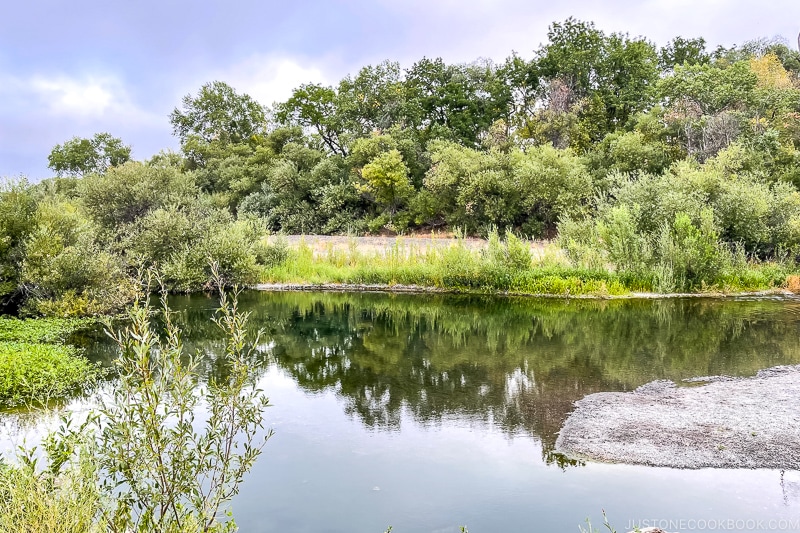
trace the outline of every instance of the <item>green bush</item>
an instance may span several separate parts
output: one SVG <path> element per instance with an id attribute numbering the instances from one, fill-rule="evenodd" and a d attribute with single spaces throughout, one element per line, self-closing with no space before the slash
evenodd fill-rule
<path id="1" fill-rule="evenodd" d="M 89 174 L 81 180 L 79 187 L 80 197 L 91 218 L 108 231 L 115 231 L 121 226 L 131 223 L 151 210 L 168 205 L 184 205 L 197 197 L 198 191 L 191 174 L 182 173 L 177 168 L 169 166 L 152 166 L 133 162 L 129 162 L 110 169 L 104 174 Z"/>
<path id="2" fill-rule="evenodd" d="M 24 320 L 0 317 L 0 342 L 12 341 L 26 343 L 57 343 L 64 342 L 75 331 L 89 327 L 96 322 L 92 319 L 85 319 L 41 318 Z"/>
<path id="3" fill-rule="evenodd" d="M 119 311 L 132 300 L 138 290 L 136 284 L 126 273 L 121 258 L 102 249 L 98 244 L 91 242 L 89 236 L 83 236 L 77 241 L 64 247 L 56 236 L 44 230 L 36 233 L 28 243 L 26 260 L 23 266 L 22 279 L 29 297 L 23 308 L 27 313 L 67 317 L 72 316 L 109 314 Z"/>
<path id="4" fill-rule="evenodd" d="M 260 239 L 254 246 L 254 252 L 257 263 L 268 268 L 279 266 L 285 263 L 289 257 L 289 248 L 288 243 L 285 238 L 279 237 L 270 243 L 264 238 Z"/>
<path id="5" fill-rule="evenodd" d="M 24 181 L 12 181 L 0 180 L 0 308 L 18 289 L 21 264 L 24 259 L 24 243 L 28 236 L 35 228 L 35 215 L 37 207 L 37 203 L 29 185 Z"/>
<path id="6" fill-rule="evenodd" d="M 189 292 L 214 289 L 216 282 L 212 277 L 211 263 L 217 263 L 219 270 L 219 279 L 226 287 L 247 285 L 257 281 L 259 272 L 257 264 L 254 238 L 246 221 L 237 221 L 214 228 L 201 240 L 191 246 L 185 245 L 171 255 L 160 267 L 166 287 L 171 290 L 181 292 Z"/>
<path id="7" fill-rule="evenodd" d="M 651 264 L 653 254 L 651 245 L 647 236 L 640 233 L 637 229 L 635 221 L 637 217 L 628 206 L 622 205 L 613 207 L 604 212 L 601 219 L 596 222 L 597 234 L 607 252 L 608 260 L 615 265 L 617 272 L 624 273 L 643 274 Z"/>
<path id="8" fill-rule="evenodd" d="M 99 533 L 104 532 L 223 533 L 236 531 L 236 524 L 224 507 L 237 492 L 247 472 L 251 469 L 272 431 L 263 432 L 263 415 L 269 401 L 255 385 L 258 373 L 252 357 L 258 341 L 247 334 L 247 317 L 238 311 L 235 297 L 229 305 L 226 295 L 221 293 L 221 308 L 214 320 L 226 336 L 221 361 L 227 371 L 224 379 L 204 381 L 193 357 L 187 357 L 168 308 L 164 308 L 165 331 L 151 330 L 153 310 L 136 303 L 129 312 L 128 327 L 114 335 L 120 349 L 118 381 L 112 398 L 90 413 L 86 422 L 75 428 L 66 417 L 58 430 L 45 437 L 39 449 L 19 448 L 13 465 L 0 461 L 0 530 L 30 533 Z M 205 416 L 199 427 L 194 419 L 202 406 Z"/>
<path id="9" fill-rule="evenodd" d="M 145 268 L 162 264 L 173 254 L 184 246 L 193 247 L 204 239 L 218 227 L 230 224 L 232 220 L 230 214 L 199 203 L 189 206 L 172 205 L 158 208 L 148 212 L 122 230 L 123 235 L 117 247 L 120 253 L 125 255 L 132 266 Z"/>
<path id="10" fill-rule="evenodd" d="M 699 224 L 694 224 L 688 215 L 681 213 L 677 214 L 671 227 L 666 225 L 663 226 L 657 243 L 659 260 L 657 271 L 659 275 L 659 288 L 664 292 L 697 290 L 712 286 L 723 269 L 730 261 L 725 249 L 720 245 L 711 210 L 703 210 Z"/>

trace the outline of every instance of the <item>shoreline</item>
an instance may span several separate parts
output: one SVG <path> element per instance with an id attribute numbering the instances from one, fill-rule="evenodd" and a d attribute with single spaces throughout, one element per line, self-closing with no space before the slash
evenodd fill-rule
<path id="1" fill-rule="evenodd" d="M 599 299 L 603 300 L 626 299 L 664 299 L 687 298 L 709 298 L 713 299 L 758 298 L 778 297 L 784 299 L 800 299 L 800 295 L 794 293 L 786 289 L 772 289 L 760 291 L 752 291 L 725 293 L 721 292 L 687 293 L 666 293 L 634 292 L 620 295 L 598 294 L 581 294 L 531 293 L 508 291 L 482 290 L 464 290 L 431 286 L 395 284 L 363 284 L 341 283 L 298 283 L 259 283 L 249 287 L 254 290 L 269 292 L 360 292 L 383 293 L 422 294 L 463 294 L 541 298 L 582 299 Z"/>

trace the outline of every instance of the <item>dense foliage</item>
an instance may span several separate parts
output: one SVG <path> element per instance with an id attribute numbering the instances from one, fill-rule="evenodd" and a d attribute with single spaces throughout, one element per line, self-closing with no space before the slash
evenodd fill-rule
<path id="1" fill-rule="evenodd" d="M 85 359 L 75 347 L 64 344 L 69 334 L 88 325 L 86 320 L 45 319 L 37 320 L 24 320 L 0 318 L 0 405 L 5 407 L 23 404 L 39 404 L 54 400 L 60 400 L 79 392 L 92 385 L 101 375 L 99 368 Z"/>
<path id="2" fill-rule="evenodd" d="M 128 162 L 129 148 L 106 133 L 55 146 L 49 164 L 61 176 L 33 186 L 23 182 L 8 182 L 0 192 L 0 295 L 3 305 L 33 313 L 69 315 L 106 313 L 122 307 L 136 289 L 130 279 L 142 267 L 158 266 L 169 289 L 188 292 L 211 287 L 209 261 L 219 262 L 225 283 L 254 281 L 276 256 L 259 240 L 266 232 L 335 234 L 454 230 L 485 236 L 494 228 L 536 238 L 557 238 L 575 267 L 609 270 L 643 288 L 666 291 L 724 286 L 754 260 L 795 264 L 800 238 L 800 54 L 776 39 L 708 51 L 703 39 L 676 38 L 660 49 L 645 38 L 601 31 L 592 24 L 571 19 L 551 25 L 547 41 L 528 58 L 514 54 L 499 64 L 484 59 L 466 65 L 424 58 L 405 69 L 391 61 L 365 67 L 332 86 L 300 85 L 288 100 L 269 109 L 218 80 L 185 97 L 168 118 L 181 144 L 181 153 L 163 152 L 144 162 Z"/>

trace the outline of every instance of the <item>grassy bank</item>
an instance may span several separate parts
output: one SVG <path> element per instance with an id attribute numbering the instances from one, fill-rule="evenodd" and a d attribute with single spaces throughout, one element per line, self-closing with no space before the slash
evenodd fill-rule
<path id="1" fill-rule="evenodd" d="M 637 292 L 671 292 L 660 290 L 662 273 L 655 270 L 617 271 L 611 266 L 590 267 L 575 265 L 554 243 L 533 254 L 530 244 L 510 234 L 503 240 L 493 233 L 482 249 L 466 245 L 463 240 L 455 239 L 447 246 L 408 245 L 400 238 L 382 250 L 362 250 L 355 239 L 351 239 L 346 248 L 329 245 L 324 249 L 313 248 L 303 238 L 293 247 L 280 238 L 274 238 L 264 247 L 270 257 L 260 280 L 265 283 L 414 285 L 446 290 L 492 293 L 509 292 L 524 294 L 616 296 Z M 727 293 L 787 288 L 787 280 L 795 273 L 793 263 L 740 261 L 721 265 L 711 281 L 696 288 L 692 292 L 716 292 Z"/>
<path id="2" fill-rule="evenodd" d="M 66 340 L 71 333 L 90 324 L 87 320 L 45 319 L 22 319 L 0 318 L 0 407 L 34 403 L 43 403 L 52 399 L 62 399 L 94 383 L 99 376 L 99 369 L 84 358 L 77 348 L 66 344 Z"/>

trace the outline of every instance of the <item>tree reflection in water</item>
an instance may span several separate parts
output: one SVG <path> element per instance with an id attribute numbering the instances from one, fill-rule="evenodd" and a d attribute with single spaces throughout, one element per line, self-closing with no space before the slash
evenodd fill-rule
<path id="1" fill-rule="evenodd" d="M 595 392 L 631 390 L 654 379 L 679 379 L 708 375 L 752 375 L 759 369 L 782 364 L 800 364 L 800 304 L 790 300 L 726 300 L 704 299 L 652 300 L 569 300 L 443 295 L 396 295 L 361 293 L 270 293 L 248 292 L 239 299 L 255 327 L 266 328 L 260 357 L 284 370 L 307 392 L 334 390 L 343 399 L 346 411 L 372 429 L 397 430 L 408 415 L 425 426 L 456 422 L 492 424 L 511 434 L 527 434 L 541 441 L 546 461 L 565 467 L 574 462 L 552 453 L 557 433 L 578 399 Z M 173 298 L 171 304 L 180 316 L 187 344 L 205 353 L 206 372 L 217 375 L 226 371 L 214 354 L 220 353 L 221 343 L 207 319 L 215 302 L 195 296 Z"/>

